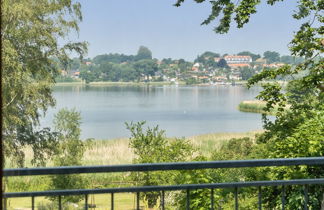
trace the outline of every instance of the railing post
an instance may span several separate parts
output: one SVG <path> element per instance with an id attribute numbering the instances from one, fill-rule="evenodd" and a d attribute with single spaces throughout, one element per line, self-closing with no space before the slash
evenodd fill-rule
<path id="1" fill-rule="evenodd" d="M 260 185 L 258 188 L 258 206 L 259 210 L 262 210 L 262 191 L 260 190 L 262 190 Z"/>
<path id="2" fill-rule="evenodd" d="M 282 203 L 282 210 L 286 209 L 285 208 L 285 185 L 282 185 L 282 195 L 281 199 Z"/>
<path id="3" fill-rule="evenodd" d="M 235 210 L 238 210 L 238 205 L 239 207 L 238 200 L 238 189 L 236 186 L 234 191 L 235 203 Z"/>
<path id="4" fill-rule="evenodd" d="M 187 189 L 186 194 L 186 210 L 190 210 L 190 191 L 191 190 Z"/>
<path id="5" fill-rule="evenodd" d="M 161 193 L 161 210 L 165 210 L 165 193 L 163 190 Z"/>
<path id="6" fill-rule="evenodd" d="M 34 202 L 35 197 L 33 196 L 31 197 L 32 205 L 32 210 L 36 209 L 35 208 L 34 204 L 35 206 L 35 200 Z"/>
<path id="7" fill-rule="evenodd" d="M 136 198 L 137 206 L 136 204 L 137 208 L 135 209 L 140 210 L 140 192 L 137 192 L 136 194 L 137 200 Z"/>
<path id="8" fill-rule="evenodd" d="M 7 198 L 3 198 L 3 206 L 4 210 L 7 210 Z"/>
<path id="9" fill-rule="evenodd" d="M 211 210 L 214 210 L 214 190 L 215 189 L 211 188 Z"/>
<path id="10" fill-rule="evenodd" d="M 58 198 L 58 203 L 59 207 L 58 205 L 59 209 L 60 210 L 62 210 L 62 206 L 61 195 L 59 195 Z"/>
<path id="11" fill-rule="evenodd" d="M 85 210 L 88 210 L 88 194 L 85 194 Z"/>
<path id="12" fill-rule="evenodd" d="M 111 193 L 111 210 L 114 210 L 114 193 Z"/>
<path id="13" fill-rule="evenodd" d="M 308 186 L 306 185 L 304 185 L 304 210 L 308 210 Z"/>

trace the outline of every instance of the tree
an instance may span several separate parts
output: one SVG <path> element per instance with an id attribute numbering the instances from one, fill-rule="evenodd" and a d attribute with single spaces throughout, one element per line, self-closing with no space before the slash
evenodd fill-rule
<path id="1" fill-rule="evenodd" d="M 56 153 L 54 157 L 54 166 L 77 166 L 82 164 L 82 160 L 85 149 L 85 145 L 80 139 L 81 128 L 80 130 L 81 118 L 80 113 L 74 110 L 62 109 L 54 116 L 54 126 L 55 130 L 59 133 L 60 143 L 56 149 Z M 50 189 L 80 189 L 85 188 L 86 184 L 80 175 L 56 175 L 51 177 Z M 62 196 L 63 203 L 70 201 L 71 202 L 79 202 L 82 198 L 82 196 Z"/>
<path id="2" fill-rule="evenodd" d="M 201 63 L 207 66 L 214 67 L 215 63 L 214 58 L 219 57 L 220 57 L 220 54 L 208 51 L 207 51 L 202 54 L 197 56 L 197 57 L 194 61 L 194 63 Z"/>
<path id="3" fill-rule="evenodd" d="M 280 54 L 278 52 L 272 51 L 267 51 L 265 52 L 264 52 L 263 56 L 267 61 L 267 63 L 272 63 L 281 61 L 280 60 Z"/>
<path id="4" fill-rule="evenodd" d="M 98 55 L 93 58 L 93 62 L 96 64 L 101 64 L 109 62 L 113 63 L 117 63 L 119 64 L 125 62 L 132 62 L 134 60 L 134 56 L 132 55 L 127 55 L 115 53 L 116 54 L 108 54 Z"/>
<path id="5" fill-rule="evenodd" d="M 152 53 L 148 48 L 144 46 L 140 46 L 138 50 L 136 57 L 135 55 L 135 60 L 137 61 L 147 59 L 152 59 Z"/>
<path id="6" fill-rule="evenodd" d="M 224 60 L 223 58 L 219 60 L 217 64 L 217 67 L 222 68 L 229 68 L 225 59 Z"/>
<path id="7" fill-rule="evenodd" d="M 2 133 L 5 158 L 14 157 L 17 163 L 22 167 L 24 156 L 22 150 L 24 146 L 29 145 L 32 147 L 34 154 L 34 164 L 38 163 L 42 164 L 47 155 L 52 155 L 52 148 L 56 145 L 56 141 L 49 128 L 38 131 L 35 129 L 39 123 L 39 116 L 47 110 L 47 108 L 54 105 L 55 101 L 52 95 L 51 90 L 57 71 L 55 64 L 52 58 L 57 58 L 65 66 L 68 64 L 68 52 L 75 51 L 80 54 L 84 54 L 86 50 L 86 43 L 58 43 L 58 40 L 68 40 L 66 38 L 71 31 L 78 31 L 78 24 L 82 19 L 80 5 L 70 0 L 62 1 L 56 1 L 44 0 L 36 1 L 28 0 L 24 1 L 4 0 L 2 3 L 1 18 L 2 22 L 1 26 L 2 50 L 2 108 L 3 126 Z"/>
<path id="8" fill-rule="evenodd" d="M 236 55 L 251 56 L 253 62 L 254 61 L 258 59 L 262 57 L 258 54 L 255 54 L 248 51 L 244 51 L 240 52 Z"/>
<path id="9" fill-rule="evenodd" d="M 161 130 L 157 126 L 153 128 L 148 127 L 145 132 L 142 127 L 145 125 L 145 121 L 142 122 L 126 124 L 127 129 L 131 132 L 130 142 L 129 145 L 133 150 L 136 156 L 133 160 L 134 163 L 149 163 L 170 162 L 174 162 L 185 161 L 191 158 L 193 152 L 193 148 L 188 142 L 183 139 L 176 139 L 172 141 L 168 141 L 164 135 L 165 131 Z M 132 174 L 132 179 L 141 185 L 147 186 L 148 185 L 154 185 L 171 184 L 176 176 L 179 172 L 169 172 L 171 171 L 162 172 L 150 172 L 136 173 Z M 156 205 L 158 200 L 160 196 L 160 192 L 147 192 L 145 193 L 141 193 L 143 199 L 145 199 L 148 203 L 148 207 L 152 208 Z"/>
<path id="10" fill-rule="evenodd" d="M 323 144 L 320 136 L 324 136 L 321 120 L 317 115 L 323 115 L 324 93 L 324 59 L 320 56 L 324 49 L 323 28 L 324 18 L 321 12 L 324 8 L 324 4 L 322 0 L 304 0 L 298 1 L 297 9 L 293 15 L 294 20 L 295 19 L 304 21 L 294 36 L 289 46 L 292 56 L 303 57 L 304 61 L 295 66 L 288 65 L 278 68 L 270 69 L 266 71 L 262 71 L 249 80 L 248 87 L 264 80 L 272 80 L 280 76 L 289 76 L 302 75 L 297 79 L 293 79 L 294 85 L 294 94 L 303 92 L 308 89 L 307 100 L 295 100 L 291 95 L 291 91 L 285 91 L 284 87 L 277 83 L 267 83 L 262 85 L 264 90 L 258 95 L 258 99 L 266 101 L 265 111 L 269 111 L 275 106 L 279 107 L 274 121 L 270 121 L 265 114 L 263 117 L 263 121 L 265 133 L 258 138 L 259 144 L 265 144 L 271 149 L 267 157 L 297 157 L 300 155 L 310 156 L 317 155 L 322 155 L 322 147 L 315 147 L 311 145 Z M 212 7 L 212 11 L 210 15 L 202 24 L 209 24 L 223 13 L 219 25 L 214 28 L 217 33 L 225 33 L 229 31 L 232 21 L 236 21 L 238 29 L 242 27 L 249 21 L 251 15 L 257 12 L 256 6 L 262 2 L 258 1 L 244 0 L 237 2 L 233 0 L 224 1 L 218 0 L 216 1 L 209 1 Z M 319 187 L 315 187 L 308 190 L 313 195 L 309 200 L 310 206 L 314 209 L 319 209 L 324 208 L 323 196 L 324 190 Z M 287 205 L 295 209 L 302 201 L 297 201 L 295 196 L 299 193 L 297 188 L 292 188 L 286 191 Z M 322 169 L 315 170 L 311 167 L 304 168 L 295 168 L 294 173 L 303 175 L 300 177 L 318 177 Z M 274 178 L 293 178 L 293 174 L 288 170 L 284 170 L 279 173 L 273 172 Z M 275 62 L 279 60 L 279 54 L 275 52 L 268 52 L 263 55 L 271 62 Z M 276 198 L 267 197 L 267 203 L 270 207 L 276 203 Z M 294 141 L 298 141 L 300 147 L 296 150 L 289 150 Z M 283 0 L 268 0 L 267 3 L 271 5 Z M 180 6 L 185 0 L 178 0 L 175 5 Z M 315 134 L 315 125 L 320 127 Z M 201 3 L 205 0 L 196 0 L 197 3 Z M 286 109 L 289 100 L 289 110 Z M 297 99 L 304 96 L 298 95 Z M 270 203 L 274 200 L 274 204 Z"/>
<path id="11" fill-rule="evenodd" d="M 242 80 L 246 80 L 250 79 L 254 74 L 255 76 L 255 70 L 251 68 L 247 67 L 243 67 L 240 71 L 240 74 L 242 78 Z"/>
<path id="12" fill-rule="evenodd" d="M 144 59 L 146 60 L 140 60 L 134 63 L 133 66 L 136 71 L 138 75 L 138 80 L 143 75 L 147 77 L 152 76 L 154 76 L 155 72 L 159 71 L 158 70 L 158 66 L 154 60 Z"/>
<path id="13" fill-rule="evenodd" d="M 280 58 L 280 62 L 282 62 L 286 64 L 294 64 L 295 61 L 295 57 L 287 55 L 282 56 Z"/>

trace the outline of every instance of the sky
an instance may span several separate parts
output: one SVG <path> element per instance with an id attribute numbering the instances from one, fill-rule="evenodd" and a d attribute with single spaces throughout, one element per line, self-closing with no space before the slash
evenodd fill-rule
<path id="1" fill-rule="evenodd" d="M 181 7 L 174 7 L 175 0 L 79 0 L 82 8 L 83 20 L 80 24 L 80 31 L 78 36 L 73 35 L 69 38 L 73 41 L 87 41 L 89 45 L 87 57 L 93 57 L 100 54 L 111 53 L 136 54 L 139 46 L 146 46 L 152 51 L 153 57 L 158 59 L 167 58 L 179 59 L 183 58 L 190 61 L 194 60 L 198 55 L 206 51 L 210 51 L 222 54 L 233 54 L 247 50 L 254 53 L 263 54 L 266 50 L 277 51 L 282 55 L 289 54 L 288 44 L 292 38 L 294 31 L 296 31 L 301 24 L 290 16 L 296 7 L 296 1 L 287 0 L 283 2 L 279 2 L 274 6 L 267 5 L 264 3 L 258 6 L 258 12 L 252 15 L 249 23 L 242 29 L 237 29 L 234 24 L 228 34 L 216 34 L 212 29 L 217 25 L 217 21 L 212 22 L 209 26 L 201 26 L 201 22 L 207 18 L 211 10 L 208 1 L 199 5 L 192 0 L 186 0 Z"/>

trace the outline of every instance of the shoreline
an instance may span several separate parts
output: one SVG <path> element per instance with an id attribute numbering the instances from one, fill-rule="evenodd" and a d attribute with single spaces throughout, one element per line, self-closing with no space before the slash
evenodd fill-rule
<path id="1" fill-rule="evenodd" d="M 58 82 L 60 83 L 55 83 L 55 86 L 141 86 L 150 85 L 154 86 L 165 85 L 177 85 L 171 82 L 92 82 L 87 84 L 83 82 Z M 178 85 L 185 85 L 185 83 L 184 82 L 180 82 Z"/>
<path id="2" fill-rule="evenodd" d="M 236 81 L 232 84 L 231 82 L 225 83 L 227 84 L 219 83 L 213 83 L 215 84 L 205 83 L 193 84 L 189 85 L 184 82 L 185 81 L 180 81 L 176 83 L 172 82 L 111 82 L 107 81 L 97 82 L 93 82 L 86 84 L 86 83 L 82 81 L 79 81 L 75 82 L 58 82 L 53 85 L 56 86 L 106 86 L 150 86 L 148 85 L 155 86 L 161 86 L 165 85 L 174 86 L 204 86 L 202 87 L 211 86 L 245 86 L 249 82 L 247 81 Z M 263 81 L 265 82 L 260 82 L 254 86 L 259 86 L 266 83 L 272 83 L 277 82 L 281 85 L 285 85 L 288 83 L 285 81 Z"/>

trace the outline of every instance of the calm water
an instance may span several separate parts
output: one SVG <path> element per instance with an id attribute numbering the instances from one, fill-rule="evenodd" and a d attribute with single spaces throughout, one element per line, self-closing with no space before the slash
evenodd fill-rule
<path id="1" fill-rule="evenodd" d="M 241 86 L 216 86 L 200 87 L 172 86 L 150 87 L 122 86 L 89 87 L 81 86 L 63 86 L 54 88 L 54 95 L 57 101 L 56 107 L 50 110 L 46 116 L 42 121 L 42 125 L 46 126 L 50 126 L 54 115 L 61 107 L 74 108 L 81 112 L 82 120 L 82 139 L 91 138 L 106 139 L 120 137 L 129 137 L 129 132 L 125 127 L 125 122 L 135 122 L 145 120 L 149 126 L 159 125 L 161 129 L 166 130 L 166 135 L 179 137 L 186 136 L 217 132 L 240 132 L 261 129 L 261 114 L 239 112 L 237 109 L 238 104 L 243 100 L 252 100 L 258 93 L 261 88 L 255 88 L 249 90 Z"/>

